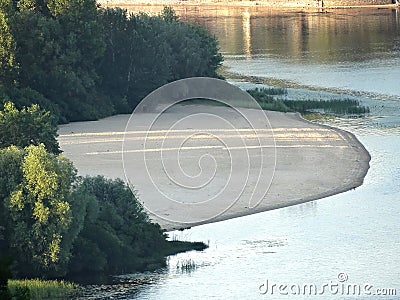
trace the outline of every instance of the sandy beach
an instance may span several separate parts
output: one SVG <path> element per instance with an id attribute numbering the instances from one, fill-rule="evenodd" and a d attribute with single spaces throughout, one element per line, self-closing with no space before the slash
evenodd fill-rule
<path id="1" fill-rule="evenodd" d="M 110 178 L 121 178 L 133 185 L 141 201 L 148 211 L 151 218 L 167 230 L 185 228 L 205 223 L 213 222 L 297 204 L 325 197 L 353 189 L 361 185 L 369 167 L 370 156 L 361 143 L 351 133 L 305 121 L 295 113 L 265 112 L 269 123 L 267 127 L 260 122 L 258 128 L 249 128 L 223 107 L 211 107 L 196 105 L 187 105 L 163 115 L 163 119 L 149 130 L 136 125 L 124 131 L 130 115 L 119 115 L 92 122 L 78 122 L 60 126 L 58 139 L 65 156 L 72 160 L 80 175 L 103 175 Z M 236 126 L 228 128 L 206 117 L 199 118 L 189 124 L 182 123 L 180 127 L 175 125 L 189 115 L 200 114 L 198 112 L 218 115 Z M 135 115 L 138 124 L 152 116 L 142 113 Z M 245 113 L 251 117 L 255 110 L 245 109 Z"/>

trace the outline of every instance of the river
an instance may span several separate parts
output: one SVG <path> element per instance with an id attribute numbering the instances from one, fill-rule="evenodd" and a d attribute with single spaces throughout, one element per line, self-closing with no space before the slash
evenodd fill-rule
<path id="1" fill-rule="evenodd" d="M 355 134 L 371 154 L 371 167 L 362 186 L 354 190 L 312 202 L 221 222 L 199 226 L 182 232 L 171 232 L 170 237 L 209 243 L 209 248 L 202 252 L 183 253 L 169 258 L 168 267 L 155 273 L 125 276 L 124 283 L 93 291 L 96 298 L 139 299 L 281 299 L 283 294 L 284 299 L 306 299 L 309 288 L 322 299 L 376 299 L 378 294 L 396 294 L 381 299 L 396 299 L 400 293 L 400 94 L 400 11 L 393 9 L 347 9 L 332 11 L 273 10 L 265 8 L 180 8 L 176 9 L 183 18 L 192 19 L 207 27 L 219 39 L 221 50 L 225 58 L 224 69 L 230 82 L 246 88 L 261 85 L 288 87 L 288 98 L 320 99 L 355 98 L 371 108 L 371 114 L 362 118 L 336 118 L 319 121 L 350 131 Z M 153 7 L 145 7 L 149 11 L 158 9 Z M 356 298 L 350 290 L 355 288 Z M 191 266 L 183 269 L 182 264 Z"/>

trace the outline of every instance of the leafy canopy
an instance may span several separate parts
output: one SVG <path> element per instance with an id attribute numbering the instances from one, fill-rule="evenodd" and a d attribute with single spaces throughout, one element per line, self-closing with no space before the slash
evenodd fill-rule
<path id="1" fill-rule="evenodd" d="M 37 146 L 42 143 L 45 145 L 46 149 L 52 153 L 57 154 L 61 152 L 57 139 L 57 127 L 55 118 L 47 111 L 41 110 L 38 105 L 34 104 L 27 108 L 25 106 L 19 111 L 12 102 L 8 102 L 4 104 L 4 109 L 0 111 L 0 148 L 4 148 L 13 145 L 23 148 L 31 145 L 35 145 Z"/>
<path id="2" fill-rule="evenodd" d="M 38 146 L 30 145 L 24 150 L 13 146 L 0 150 L 0 187 L 2 191 L 2 204 L 6 212 L 3 216 L 7 230 L 7 238 L 11 252 L 16 256 L 19 270 L 23 274 L 27 275 L 39 272 L 52 272 L 67 261 L 60 261 L 60 257 L 68 258 L 68 255 L 61 255 L 63 235 L 68 233 L 72 220 L 70 201 L 73 183 L 76 177 L 76 171 L 66 158 L 46 152 L 44 144 Z"/>

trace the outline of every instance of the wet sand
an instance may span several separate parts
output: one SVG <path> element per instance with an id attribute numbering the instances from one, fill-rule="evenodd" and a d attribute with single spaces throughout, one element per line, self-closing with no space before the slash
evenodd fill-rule
<path id="1" fill-rule="evenodd" d="M 261 126 L 257 128 L 249 129 L 233 119 L 234 130 L 222 128 L 208 120 L 197 122 L 190 127 L 162 130 L 162 124 L 152 132 L 138 126 L 125 133 L 125 127 L 130 115 L 119 115 L 92 122 L 77 122 L 60 126 L 59 133 L 59 141 L 65 156 L 72 160 L 80 175 L 103 175 L 110 178 L 121 178 L 127 181 L 137 189 L 140 200 L 149 211 L 150 218 L 168 230 L 185 228 L 201 224 L 218 221 L 297 204 L 325 197 L 353 189 L 361 185 L 369 167 L 370 156 L 361 143 L 350 133 L 337 129 L 312 123 L 304 120 L 297 114 L 291 113 L 266 112 L 271 127 Z M 213 175 L 208 176 L 213 180 L 201 189 L 178 187 L 169 180 L 185 171 L 190 175 L 198 169 L 213 169 L 211 161 L 202 161 L 205 155 L 213 158 L 217 168 Z M 202 108 L 202 106 L 189 105 L 183 108 L 184 112 L 171 112 L 164 117 L 170 121 L 181 120 L 183 115 Z M 252 174 L 264 174 L 260 180 L 266 179 L 267 184 L 256 192 L 254 186 L 260 182 Z M 131 149 L 123 164 L 122 157 L 122 147 L 124 138 L 132 144 L 124 144 L 125 149 Z M 221 107 L 210 107 L 211 111 L 230 118 Z M 197 132 L 201 132 L 187 148 L 182 141 L 193 137 Z M 145 112 L 134 116 L 139 119 L 150 117 Z M 166 201 L 172 194 L 177 200 L 178 204 Z M 224 141 L 225 146 L 221 148 L 216 142 Z M 257 194 L 262 195 L 255 200 L 251 197 Z M 195 202 L 207 197 L 205 203 Z M 174 164 L 177 152 L 179 164 Z M 152 182 L 144 180 L 150 175 Z M 146 139 L 152 140 L 150 144 L 145 143 Z M 245 110 L 251 116 L 252 110 Z M 259 162 L 264 159 L 261 169 Z M 142 164 L 145 157 L 147 164 Z M 254 144 L 255 140 L 262 144 Z"/>

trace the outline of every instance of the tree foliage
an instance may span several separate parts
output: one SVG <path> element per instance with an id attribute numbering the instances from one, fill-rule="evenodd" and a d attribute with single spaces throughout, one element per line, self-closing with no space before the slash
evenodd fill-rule
<path id="1" fill-rule="evenodd" d="M 3 206 L 6 212 L 4 217 L 7 230 L 7 238 L 10 250 L 17 259 L 19 272 L 24 275 L 32 275 L 46 272 L 50 273 L 55 271 L 68 261 L 60 261 L 60 257 L 68 257 L 68 255 L 59 255 L 63 251 L 61 244 L 63 235 L 67 233 L 72 221 L 71 208 L 69 203 L 72 184 L 75 180 L 76 172 L 71 162 L 61 156 L 47 153 L 43 144 L 36 146 L 32 145 L 25 148 L 25 150 L 13 146 L 0 150 L 0 165 L 1 177 L 0 186 L 3 192 Z M 10 179 L 6 179 L 5 175 L 11 175 Z"/>
<path id="2" fill-rule="evenodd" d="M 70 274 L 91 274 L 99 272 L 107 274 L 120 274 L 134 270 L 144 270 L 150 263 L 163 263 L 166 245 L 165 237 L 158 225 L 149 222 L 147 215 L 134 195 L 121 179 L 111 180 L 98 175 L 97 177 L 86 177 L 81 181 L 78 193 L 92 196 L 87 207 L 84 226 L 74 246 L 70 269 Z"/>
<path id="3" fill-rule="evenodd" d="M 219 53 L 216 39 L 205 30 L 197 25 L 179 21 L 172 8 L 167 8 L 158 16 L 149 16 L 145 14 L 129 15 L 123 9 L 99 9 L 95 0 L 1 0 L 0 11 L 0 83 L 0 99 L 20 102 L 11 98 L 11 93 L 18 94 L 15 90 L 32 90 L 41 96 L 42 105 L 58 115 L 61 122 L 81 120 L 92 120 L 116 113 L 130 112 L 140 100 L 153 90 L 168 82 L 187 77 L 200 76 L 217 77 L 216 70 L 223 58 Z M 50 102 L 56 107 L 51 107 Z"/>
<path id="4" fill-rule="evenodd" d="M 10 81 L 10 77 L 13 75 L 12 71 L 14 68 L 15 42 L 10 30 L 8 17 L 6 12 L 4 8 L 0 10 L 0 81 L 3 82 L 7 80 Z"/>
<path id="5" fill-rule="evenodd" d="M 60 155 L 48 153 L 43 144 L 37 146 L 31 145 L 23 149 L 15 146 L 0 149 L 0 260 L 11 255 L 15 262 L 13 267 L 18 277 L 36 277 L 53 278 L 67 275 L 70 279 L 83 278 L 100 274 L 121 274 L 127 272 L 141 271 L 165 265 L 165 256 L 179 252 L 195 249 L 204 250 L 204 244 L 194 243 L 169 243 L 159 225 L 151 223 L 142 206 L 126 184 L 121 180 L 107 179 L 101 176 L 84 178 L 78 177 L 72 163 Z M 0 272 L 7 272 L 7 265 L 0 266 Z"/>
<path id="6" fill-rule="evenodd" d="M 27 108 L 24 107 L 19 111 L 11 101 L 4 104 L 4 109 L 0 111 L 0 148 L 4 148 L 13 145 L 23 148 L 31 145 L 38 145 L 43 143 L 48 151 L 56 154 L 61 153 L 57 139 L 57 127 L 55 118 L 47 111 L 41 110 L 39 106 L 35 104 Z"/>

